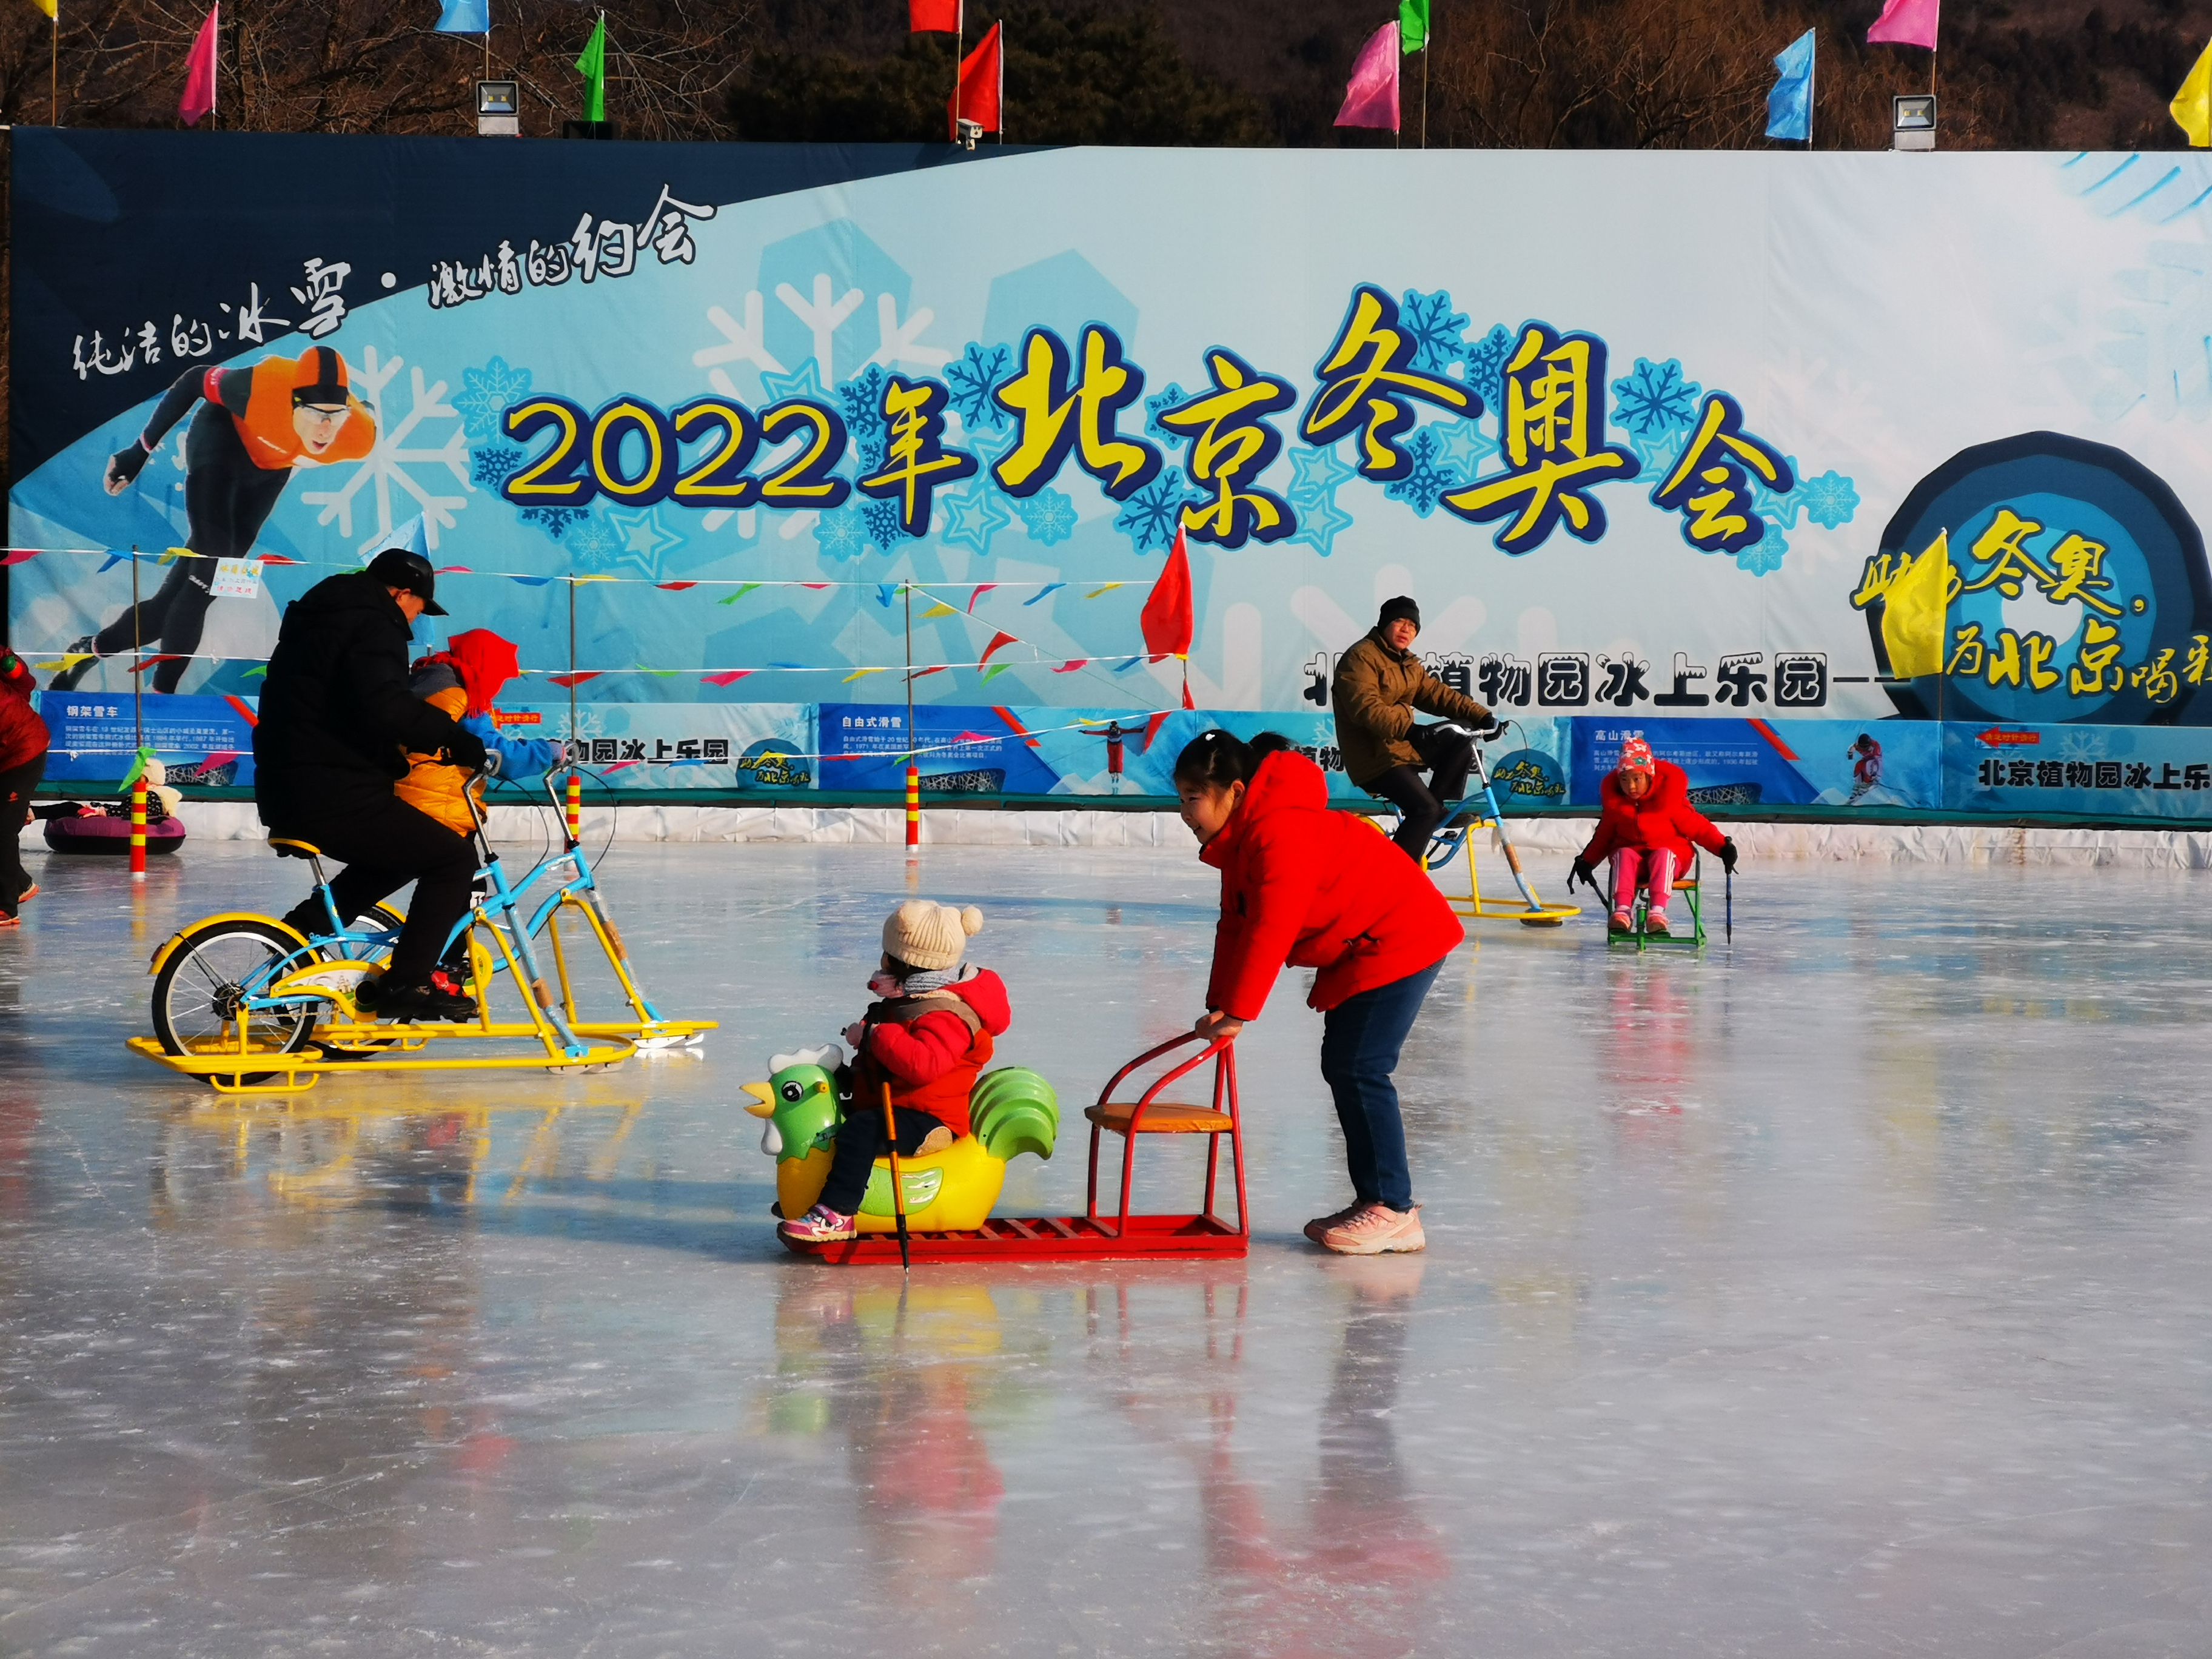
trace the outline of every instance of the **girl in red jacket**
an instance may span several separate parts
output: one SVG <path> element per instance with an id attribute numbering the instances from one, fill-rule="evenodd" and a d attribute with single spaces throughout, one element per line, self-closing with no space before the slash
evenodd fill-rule
<path id="1" fill-rule="evenodd" d="M 1677 764 L 1655 759 L 1644 739 L 1631 737 L 1623 742 L 1616 770 L 1607 776 L 1601 786 L 1602 814 L 1594 837 L 1573 862 L 1568 885 L 1579 879 L 1596 891 L 1595 862 L 1612 854 L 1610 931 L 1620 934 L 1631 931 L 1631 913 L 1638 884 L 1647 884 L 1651 896 L 1646 921 L 1648 933 L 1663 937 L 1670 932 L 1667 909 L 1674 877 L 1690 864 L 1692 841 L 1718 855 L 1725 869 L 1732 873 L 1737 857 L 1736 846 L 1689 803 L 1686 775 Z"/>
<path id="2" fill-rule="evenodd" d="M 1285 964 L 1319 969 L 1309 1001 L 1325 1014 L 1320 1065 L 1341 1123 L 1355 1198 L 1349 1206 L 1306 1224 L 1306 1236 L 1334 1252 L 1355 1255 L 1420 1250 L 1425 1243 L 1413 1193 L 1393 1073 L 1403 1043 L 1445 957 L 1464 939 L 1463 927 L 1423 870 L 1358 816 L 1328 810 L 1324 775 L 1274 732 L 1247 743 L 1218 729 L 1204 732 L 1181 752 L 1174 773 L 1183 819 L 1201 843 L 1201 860 L 1222 872 L 1222 900 L 1206 1014 L 1194 1027 L 1204 1037 L 1233 1036 L 1259 1013 Z"/>
<path id="3" fill-rule="evenodd" d="M 850 1069 L 851 1102 L 839 1128 L 830 1170 L 817 1202 L 805 1216 L 783 1223 L 781 1231 L 795 1239 L 822 1243 L 849 1238 L 871 1170 L 889 1146 L 883 1110 L 884 1087 L 890 1086 L 902 1157 L 940 1152 L 970 1129 L 969 1099 L 976 1079 L 993 1056 L 994 1038 L 1011 1025 L 1007 994 L 997 974 L 963 965 L 966 938 L 980 930 L 984 916 L 975 906 L 960 909 L 926 901 L 908 901 L 891 915 L 883 930 L 884 956 L 867 987 L 881 999 L 842 1034 L 856 1056 Z"/>
<path id="4" fill-rule="evenodd" d="M 32 705 L 37 682 L 25 664 L 10 651 L 0 651 L 0 833 L 5 833 L 0 860 L 0 928 L 19 926 L 18 904 L 38 893 L 37 885 L 21 865 L 19 833 L 30 816 L 30 799 L 43 775 L 50 739 L 48 730 Z"/>

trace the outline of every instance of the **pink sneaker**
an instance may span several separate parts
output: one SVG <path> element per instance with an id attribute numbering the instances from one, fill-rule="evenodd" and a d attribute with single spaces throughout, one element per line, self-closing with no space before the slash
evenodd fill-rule
<path id="1" fill-rule="evenodd" d="M 1356 1198 L 1351 1204 L 1335 1212 L 1310 1220 L 1304 1225 L 1304 1233 L 1308 1239 L 1317 1244 L 1324 1244 L 1326 1234 L 1358 1214 L 1365 1206 Z"/>
<path id="2" fill-rule="evenodd" d="M 1670 927 L 1666 912 L 1662 909 L 1654 908 L 1648 911 L 1646 918 L 1646 933 L 1654 937 L 1671 937 Z"/>
<path id="3" fill-rule="evenodd" d="M 843 1241 L 855 1237 L 854 1218 L 840 1214 L 817 1203 L 799 1219 L 784 1222 L 778 1230 L 783 1236 L 801 1242 L 823 1243 Z"/>
<path id="4" fill-rule="evenodd" d="M 1360 1207 L 1349 1218 L 1325 1232 L 1319 1242 L 1327 1249 L 1340 1255 L 1366 1255 L 1424 1250 L 1426 1240 L 1419 1218 L 1419 1206 L 1401 1213 L 1377 1202 Z"/>

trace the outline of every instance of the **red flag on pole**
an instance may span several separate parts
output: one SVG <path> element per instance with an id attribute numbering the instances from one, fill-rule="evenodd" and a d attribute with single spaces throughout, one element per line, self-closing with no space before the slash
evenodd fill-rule
<path id="1" fill-rule="evenodd" d="M 962 62 L 957 93 L 948 103 L 948 123 L 951 142 L 959 142 L 958 121 L 964 119 L 976 123 L 982 131 L 998 132 L 1000 129 L 1002 72 L 1001 49 L 1001 23 L 994 23 L 976 48 Z"/>
<path id="2" fill-rule="evenodd" d="M 220 32 L 218 4 L 211 6 L 188 54 L 185 82 L 178 114 L 187 127 L 194 126 L 202 117 L 210 114 L 216 107 L 217 55 Z"/>
<path id="3" fill-rule="evenodd" d="M 960 33 L 962 0 L 909 0 L 910 33 Z"/>
<path id="4" fill-rule="evenodd" d="M 1167 656 L 1187 657 L 1194 631 L 1192 586 L 1184 533 L 1180 526 L 1161 578 L 1156 583 L 1139 615 L 1146 649 L 1154 662 Z"/>

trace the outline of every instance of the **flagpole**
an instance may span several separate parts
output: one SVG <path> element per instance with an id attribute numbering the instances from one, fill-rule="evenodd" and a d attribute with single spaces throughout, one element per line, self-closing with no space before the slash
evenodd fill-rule
<path id="1" fill-rule="evenodd" d="M 1006 124 L 1004 84 L 1004 70 L 1006 53 L 1006 40 L 1003 17 L 997 23 L 1000 48 L 997 56 L 997 95 L 999 126 L 998 141 L 1002 146 L 1006 141 Z"/>
<path id="2" fill-rule="evenodd" d="M 955 87 L 952 102 L 953 120 L 952 135 L 955 143 L 959 142 L 960 103 L 964 53 L 964 0 L 959 0 L 956 11 Z"/>
<path id="3" fill-rule="evenodd" d="M 1425 149 L 1428 75 L 1430 54 L 1432 48 L 1435 21 L 1432 0 L 1431 11 L 1425 21 L 1422 53 L 1423 60 L 1422 95 L 1420 131 L 1420 149 Z"/>
<path id="4" fill-rule="evenodd" d="M 1817 107 L 1817 35 L 1808 61 L 1808 81 L 1807 125 L 1807 147 L 1808 154 L 1814 149 L 1814 119 Z"/>
<path id="5" fill-rule="evenodd" d="M 58 59 L 59 22 L 58 16 L 58 3 L 56 5 L 50 48 L 50 119 L 56 128 L 59 128 L 58 85 Z"/>

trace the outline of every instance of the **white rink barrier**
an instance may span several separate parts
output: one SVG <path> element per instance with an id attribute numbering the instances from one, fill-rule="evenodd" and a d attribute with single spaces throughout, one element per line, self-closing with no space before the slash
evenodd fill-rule
<path id="1" fill-rule="evenodd" d="M 2212 832 L 2172 830 L 2033 829 L 1998 826 L 1768 823 L 1729 826 L 1747 860 L 1783 859 L 2006 866 L 2063 866 L 2212 869 Z M 896 807 L 636 805 L 587 807 L 582 816 L 586 846 L 598 846 L 612 832 L 622 842 L 793 842 L 892 847 L 904 844 L 903 810 Z M 925 807 L 921 824 L 924 845 L 1193 848 L 1193 837 L 1172 813 L 1101 811 L 994 811 Z M 186 803 L 180 812 L 191 836 L 204 841 L 262 840 L 266 834 L 249 803 Z M 1589 840 L 1594 819 L 1516 820 L 1510 831 L 1517 847 L 1540 854 L 1569 857 Z M 503 843 L 538 842 L 547 830 L 542 813 L 526 808 L 497 807 L 490 816 L 493 838 Z"/>

